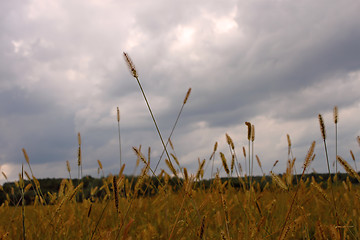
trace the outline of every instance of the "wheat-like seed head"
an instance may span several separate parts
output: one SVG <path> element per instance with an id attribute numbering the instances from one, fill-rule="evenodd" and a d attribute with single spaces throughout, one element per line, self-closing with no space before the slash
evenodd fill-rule
<path id="1" fill-rule="evenodd" d="M 276 160 L 273 165 L 273 167 L 275 167 L 279 161 L 280 160 Z"/>
<path id="2" fill-rule="evenodd" d="M 78 166 L 81 166 L 81 148 L 79 144 L 78 151 Z"/>
<path id="3" fill-rule="evenodd" d="M 131 59 L 127 53 L 123 52 L 125 60 L 128 66 L 133 77 L 137 78 L 138 76 L 135 66 Z"/>
<path id="4" fill-rule="evenodd" d="M 147 164 L 147 162 L 145 158 L 141 152 L 140 148 L 138 149 L 134 147 L 133 148 L 133 149 L 136 154 L 139 160 L 140 158 L 142 160 L 144 164 Z"/>
<path id="5" fill-rule="evenodd" d="M 291 140 L 289 134 L 287 134 L 287 135 L 288 146 L 291 147 L 292 143 L 291 145 Z"/>
<path id="6" fill-rule="evenodd" d="M 172 142 L 170 138 L 169 137 L 168 141 L 172 150 L 174 150 L 174 147 Z"/>
<path id="7" fill-rule="evenodd" d="M 248 128 L 248 136 L 247 137 L 250 142 L 251 138 L 251 123 L 249 122 L 245 122 L 245 126 L 246 124 Z"/>
<path id="8" fill-rule="evenodd" d="M 235 146 L 234 148 L 234 144 L 230 136 L 226 133 L 226 139 L 229 146 L 234 150 Z"/>
<path id="9" fill-rule="evenodd" d="M 321 114 L 318 115 L 319 120 L 320 128 L 322 136 L 322 137 L 325 141 L 326 137 L 326 134 L 324 122 Z"/>
<path id="10" fill-rule="evenodd" d="M 309 149 L 305 159 L 303 167 L 303 169 L 304 173 L 306 169 L 310 164 L 313 159 L 313 155 L 316 143 L 317 142 L 313 141 Z"/>
<path id="11" fill-rule="evenodd" d="M 205 223 L 206 215 L 204 215 L 202 219 L 201 227 L 200 228 L 198 234 L 200 240 L 203 238 L 203 235 L 205 227 Z"/>
<path id="12" fill-rule="evenodd" d="M 118 213 L 119 211 L 119 206 L 118 191 L 117 180 L 116 176 L 113 176 L 113 184 L 114 196 L 115 206 Z"/>
<path id="13" fill-rule="evenodd" d="M 25 174 L 29 181 L 30 179 L 31 181 L 31 178 L 27 171 L 24 171 Z"/>
<path id="14" fill-rule="evenodd" d="M 121 176 L 123 173 L 125 166 L 125 164 L 123 164 L 119 172 L 119 176 Z"/>
<path id="15" fill-rule="evenodd" d="M 97 160 L 99 167 L 102 171 L 103 167 L 103 166 L 100 160 Z"/>
<path id="16" fill-rule="evenodd" d="M 288 187 L 287 186 L 279 176 L 275 174 L 271 171 L 270 173 L 273 180 L 278 186 L 284 190 L 288 190 Z"/>
<path id="17" fill-rule="evenodd" d="M 357 141 L 360 147 L 360 136 L 357 136 Z"/>
<path id="18" fill-rule="evenodd" d="M 251 125 L 251 141 L 254 142 L 255 138 L 255 126 L 253 125 Z"/>
<path id="19" fill-rule="evenodd" d="M 244 145 L 242 149 L 243 149 L 243 154 L 246 159 L 246 151 Z"/>
<path id="20" fill-rule="evenodd" d="M 26 161 L 29 165 L 30 164 L 29 159 L 29 158 L 25 149 L 23 147 L 22 150 Z"/>
<path id="21" fill-rule="evenodd" d="M 340 164 L 341 164 L 348 174 L 354 178 L 356 178 L 360 183 L 360 177 L 356 171 L 351 167 L 349 163 L 340 156 L 337 156 L 337 159 Z"/>
<path id="22" fill-rule="evenodd" d="M 355 162 L 355 157 L 352 151 L 353 150 L 350 150 L 350 154 L 354 162 Z"/>
<path id="23" fill-rule="evenodd" d="M 288 155 L 290 155 L 291 147 L 291 140 L 289 134 L 287 134 L 288 148 Z"/>
<path id="24" fill-rule="evenodd" d="M 196 177 L 195 178 L 199 179 L 201 175 L 202 176 L 203 174 L 203 168 L 205 164 L 205 158 L 200 164 L 200 159 L 198 159 L 199 163 L 199 167 L 197 171 Z"/>
<path id="25" fill-rule="evenodd" d="M 231 172 L 232 174 L 235 164 L 235 156 L 236 155 L 232 154 L 231 167 Z"/>
<path id="26" fill-rule="evenodd" d="M 67 170 L 70 174 L 71 171 L 70 164 L 68 160 L 66 162 Z"/>
<path id="27" fill-rule="evenodd" d="M 226 160 L 225 156 L 221 151 L 220 154 L 222 162 L 224 168 L 226 173 L 229 174 L 230 173 Z"/>
<path id="28" fill-rule="evenodd" d="M 168 167 L 175 176 L 177 176 L 177 173 L 171 162 L 167 159 L 165 159 L 165 162 Z"/>
<path id="29" fill-rule="evenodd" d="M 216 152 L 217 151 L 218 143 L 219 142 L 215 142 L 213 152 Z"/>
<path id="30" fill-rule="evenodd" d="M 117 107 L 117 120 L 119 123 L 120 119 L 120 114 L 119 107 Z"/>
<path id="31" fill-rule="evenodd" d="M 262 165 L 260 160 L 258 156 L 259 155 L 256 155 L 256 159 L 260 168 L 262 168 Z"/>
<path id="32" fill-rule="evenodd" d="M 330 200 L 328 196 L 324 190 L 323 190 L 319 184 L 317 184 L 313 176 L 312 178 L 312 180 L 311 184 L 314 188 L 326 201 L 330 203 Z"/>
<path id="33" fill-rule="evenodd" d="M 78 144 L 80 147 L 81 143 L 81 136 L 79 131 L 78 133 Z"/>
<path id="34" fill-rule="evenodd" d="M 187 101 L 191 92 L 191 88 L 189 88 L 183 102 L 183 104 L 186 104 Z"/>
<path id="35" fill-rule="evenodd" d="M 334 119 L 334 123 L 337 124 L 338 122 L 338 108 L 336 105 L 333 110 Z"/>
<path id="36" fill-rule="evenodd" d="M 188 176 L 188 172 L 186 168 L 183 169 L 185 181 L 187 182 L 189 178 Z"/>

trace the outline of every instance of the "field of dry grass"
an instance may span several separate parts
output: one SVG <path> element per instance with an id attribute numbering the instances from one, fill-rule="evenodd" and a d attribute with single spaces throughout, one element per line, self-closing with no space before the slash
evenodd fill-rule
<path id="1" fill-rule="evenodd" d="M 328 176 L 319 181 L 313 177 L 308 177 L 306 173 L 315 157 L 314 150 L 316 142 L 312 143 L 304 160 L 301 171 L 296 173 L 294 165 L 296 159 L 293 155 L 291 140 L 288 134 L 288 159 L 286 172 L 282 176 L 271 172 L 256 181 L 253 175 L 254 159 L 262 170 L 260 159 L 253 152 L 255 140 L 255 126 L 249 122 L 245 123 L 248 128 L 248 146 L 242 148 L 244 167 L 239 163 L 234 144 L 230 136 L 226 134 L 226 140 L 229 147 L 229 153 L 218 152 L 216 143 L 210 158 L 199 162 L 198 171 L 191 173 L 182 166 L 175 154 L 171 141 L 171 134 L 165 143 L 160 133 L 156 121 L 141 85 L 134 65 L 128 55 L 124 54 L 132 75 L 137 81 L 149 110 L 163 146 L 167 169 L 157 170 L 160 159 L 155 168 L 150 167 L 150 151 L 144 154 L 140 148 L 133 148 L 138 166 L 142 168 L 141 174 L 131 181 L 123 174 L 125 166 L 121 158 L 120 114 L 117 108 L 117 117 L 119 136 L 120 169 L 119 174 L 103 177 L 103 186 L 91 188 L 89 198 L 84 197 L 84 181 L 71 179 L 70 164 L 66 164 L 70 178 L 63 179 L 57 192 L 43 192 L 39 182 L 32 172 L 29 157 L 23 148 L 24 157 L 31 173 L 21 170 L 18 180 L 10 191 L 0 188 L 6 196 L 6 200 L 0 207 L 0 239 L 230 239 L 359 239 L 360 219 L 360 177 L 350 164 L 339 155 L 336 162 L 347 172 L 347 177 L 341 178 L 331 173 L 327 152 L 325 125 L 319 113 L 319 122 L 328 168 Z M 82 179 L 81 137 L 79 132 L 78 137 L 78 179 Z M 205 186 L 203 180 L 206 165 L 211 173 L 210 185 Z M 213 167 L 215 155 L 221 158 L 222 167 L 215 173 Z M 25 194 L 29 191 L 33 191 L 35 196 L 30 203 L 25 204 Z M 173 130 L 189 97 L 191 89 L 188 90 L 174 126 Z M 334 107 L 334 123 L 337 131 L 338 107 Z M 19 191 L 21 196 L 18 201 L 14 202 L 15 191 Z M 98 160 L 99 170 L 104 176 L 102 162 Z M 236 179 L 239 186 L 234 186 L 232 179 Z M 106 193 L 96 198 L 101 191 Z M 225 174 L 230 178 L 219 178 Z M 357 140 L 360 146 L 360 136 Z"/>

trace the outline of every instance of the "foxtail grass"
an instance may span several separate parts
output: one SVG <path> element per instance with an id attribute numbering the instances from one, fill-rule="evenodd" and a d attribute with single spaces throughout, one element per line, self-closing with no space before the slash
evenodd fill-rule
<path id="1" fill-rule="evenodd" d="M 333 110 L 333 114 L 335 127 L 335 156 L 339 155 L 338 154 L 338 130 L 337 132 L 338 128 L 338 108 L 336 105 Z M 337 165 L 337 161 L 335 159 L 335 173 L 339 172 L 338 171 Z"/>
<path id="2" fill-rule="evenodd" d="M 189 88 L 183 101 L 183 103 L 179 111 L 176 119 L 174 123 L 171 131 L 167 141 L 165 145 L 167 148 L 167 145 L 172 143 L 171 140 L 171 138 L 176 127 L 183 110 L 184 107 L 187 102 L 191 92 L 191 88 Z M 155 173 L 157 169 L 164 153 L 165 151 L 165 147 L 162 151 L 162 152 L 154 170 Z M 172 147 L 174 150 L 173 146 Z"/>
<path id="3" fill-rule="evenodd" d="M 283 236 L 286 235 L 288 227 L 287 224 L 294 205 L 300 186 L 300 184 L 298 184 L 290 206 L 287 212 L 286 217 L 280 232 L 279 239 L 282 239 Z M 309 166 L 312 160 L 313 155 L 316 143 L 317 142 L 313 141 L 305 158 L 303 166 L 303 171 L 299 180 L 300 182 L 304 175 L 306 170 Z"/>
<path id="4" fill-rule="evenodd" d="M 318 115 L 318 116 L 320 127 L 320 129 L 324 145 L 324 147 L 326 159 L 328 170 L 330 187 L 331 191 L 332 200 L 332 204 L 336 218 L 336 221 L 338 226 L 340 225 L 338 212 L 337 211 L 336 201 L 333 188 L 333 181 L 331 175 L 330 166 L 329 161 L 327 148 L 326 141 L 326 131 L 324 122 L 321 114 Z M 336 112 L 336 117 L 335 119 L 337 124 L 337 113 Z M 339 229 L 339 233 L 341 234 L 341 229 Z M 337 110 L 335 111 L 337 112 Z"/>
<path id="5" fill-rule="evenodd" d="M 82 177 L 82 159 L 81 144 L 81 136 L 79 131 L 78 133 L 78 179 L 81 179 Z"/>
<path id="6" fill-rule="evenodd" d="M 135 66 L 128 54 L 124 52 L 124 57 L 127 64 L 132 75 L 137 81 L 139 87 L 142 93 L 144 99 L 146 103 L 148 109 L 150 113 L 151 117 L 153 121 L 157 132 L 161 141 L 163 148 L 164 149 L 168 159 L 171 161 L 170 159 L 171 159 L 166 146 L 163 140 L 162 134 L 161 133 L 159 129 L 155 118 L 151 108 L 144 91 L 141 84 L 139 80 L 138 74 L 136 70 Z"/>

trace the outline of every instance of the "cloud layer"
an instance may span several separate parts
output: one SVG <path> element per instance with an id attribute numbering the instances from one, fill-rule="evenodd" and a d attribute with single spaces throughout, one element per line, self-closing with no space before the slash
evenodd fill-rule
<path id="1" fill-rule="evenodd" d="M 141 145 L 145 153 L 150 145 L 152 152 L 152 166 L 158 160 L 162 150 L 160 142 L 136 81 L 131 76 L 123 58 L 123 51 L 128 52 L 135 63 L 139 76 L 164 138 L 169 135 L 188 88 L 193 89 L 173 135 L 172 141 L 179 161 L 193 173 L 198 169 L 198 158 L 208 160 L 215 142 L 219 141 L 219 150 L 228 154 L 225 137 L 226 132 L 233 138 L 239 159 L 243 164 L 242 147 L 247 145 L 245 121 L 251 121 L 256 127 L 255 153 L 259 155 L 266 173 L 277 159 L 281 161 L 275 171 L 284 172 L 287 159 L 287 145 L 286 134 L 290 134 L 299 170 L 312 140 L 317 140 L 316 159 L 312 166 L 318 172 L 327 172 L 317 115 L 323 114 L 328 130 L 328 141 L 332 162 L 334 158 L 334 130 L 332 110 L 336 104 L 339 108 L 339 154 L 350 160 L 350 148 L 358 157 L 360 152 L 355 139 L 359 135 L 360 107 L 360 24 L 358 16 L 359 1 L 349 0 L 333 3 L 326 1 L 229 1 L 225 3 L 216 1 L 183 1 L 175 3 L 160 0 L 150 1 L 50 1 L 4 1 L 0 5 L 0 165 L 10 178 L 15 179 L 23 159 L 21 148 L 27 149 L 36 177 L 66 177 L 66 159 L 71 162 L 72 170 L 76 172 L 77 132 L 81 133 L 83 145 L 84 174 L 97 175 L 97 159 L 101 159 L 106 173 L 116 173 L 119 168 L 119 151 L 116 115 L 116 106 L 120 107 L 121 117 L 122 156 L 126 164 L 126 174 L 132 174 L 137 160 L 131 147 Z M 220 157 L 216 154 L 215 167 L 221 168 Z M 162 160 L 159 168 L 167 168 Z M 255 167 L 255 173 L 260 175 L 260 169 Z"/>

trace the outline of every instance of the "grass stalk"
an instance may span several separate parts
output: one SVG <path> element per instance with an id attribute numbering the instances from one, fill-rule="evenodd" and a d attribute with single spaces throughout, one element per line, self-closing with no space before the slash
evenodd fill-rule
<path id="1" fill-rule="evenodd" d="M 25 207 L 24 190 L 24 177 L 23 163 L 22 165 L 22 171 L 20 181 L 21 194 L 22 202 L 21 212 L 22 214 L 22 230 L 23 240 L 26 240 L 26 235 L 25 218 Z"/>
<path id="2" fill-rule="evenodd" d="M 177 125 L 179 119 L 184 107 L 187 102 L 188 99 L 191 92 L 191 88 L 189 88 L 185 97 L 182 105 L 176 119 L 171 131 L 171 132 L 165 145 L 167 147 L 169 143 L 173 133 Z M 154 170 L 155 173 L 156 171 L 164 153 L 166 148 L 163 148 L 162 152 Z"/>
<path id="3" fill-rule="evenodd" d="M 122 162 L 122 153 L 121 142 L 120 127 L 120 111 L 118 106 L 117 108 L 117 116 L 118 130 L 119 146 L 119 150 L 120 164 L 120 168 L 121 170 Z"/>
<path id="4" fill-rule="evenodd" d="M 329 177 L 330 181 L 330 186 L 332 198 L 332 200 L 334 211 L 336 217 L 336 221 L 338 226 L 340 225 L 339 221 L 339 217 L 337 211 L 336 202 L 334 194 L 333 185 L 333 181 L 331 175 L 329 160 L 328 155 L 326 140 L 326 131 L 324 122 L 321 114 L 318 115 L 318 116 L 320 127 L 322 137 L 324 145 L 324 148 L 326 159 L 328 170 Z M 341 235 L 341 229 L 339 228 L 338 230 Z"/>
<path id="5" fill-rule="evenodd" d="M 128 65 L 131 72 L 133 76 L 137 81 L 138 85 L 140 89 L 149 111 L 152 119 L 154 123 L 155 127 L 161 141 L 163 148 L 164 149 L 168 159 L 171 161 L 171 159 L 166 146 L 164 142 L 161 134 L 154 116 L 151 108 L 144 91 L 138 77 L 137 70 L 136 72 L 135 66 L 130 58 L 127 53 L 124 52 L 123 55 L 124 53 L 125 60 Z"/>

